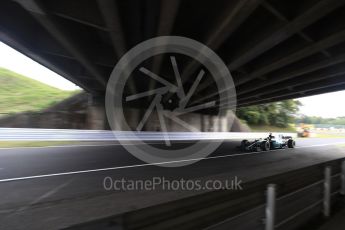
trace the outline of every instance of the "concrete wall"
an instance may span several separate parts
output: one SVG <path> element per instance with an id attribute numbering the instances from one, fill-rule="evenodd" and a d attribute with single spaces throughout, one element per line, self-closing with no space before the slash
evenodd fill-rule
<path id="1" fill-rule="evenodd" d="M 187 114 L 179 116 L 180 119 L 187 123 L 194 128 L 204 132 L 247 132 L 251 130 L 247 126 L 242 124 L 236 116 L 229 110 L 228 113 L 222 117 L 202 114 L 192 113 Z M 145 111 L 137 109 L 125 109 L 124 114 L 125 118 L 130 130 L 136 130 L 137 127 L 143 116 Z M 157 113 L 154 112 L 150 117 L 144 126 L 143 131 L 163 131 L 160 124 Z M 166 126 L 168 131 L 175 132 L 187 132 L 189 131 L 185 126 L 181 125 L 170 119 L 165 119 Z M 123 124 L 118 124 L 115 127 L 116 130 L 127 130 Z"/>
<path id="2" fill-rule="evenodd" d="M 39 112 L 41 113 L 33 112 L 26 112 L 28 113 L 23 113 L 12 115 L 7 116 L 0 118 L 0 127 L 17 128 L 46 128 L 69 129 L 85 129 L 86 119 L 86 113 L 81 113 L 73 112 L 75 113 L 63 112 Z"/>
<path id="3" fill-rule="evenodd" d="M 66 129 L 70 128 L 77 129 L 98 129 L 96 130 L 110 129 L 106 115 L 103 98 L 99 97 L 92 97 L 84 93 L 66 100 L 53 106 L 42 112 L 30 112 L 6 116 L 0 119 L 0 127 L 35 128 L 55 128 Z M 182 120 L 200 131 L 217 132 L 226 132 L 230 131 L 237 132 L 245 132 L 250 131 L 248 127 L 242 124 L 230 110 L 227 114 L 221 117 L 216 116 L 192 113 L 179 116 Z M 145 112 L 144 110 L 134 109 L 125 109 L 124 114 L 127 122 L 131 130 L 135 131 Z M 142 131 L 162 131 L 157 114 L 153 112 Z M 169 119 L 165 119 L 168 131 L 190 131 L 184 127 Z M 126 130 L 121 123 L 114 129 L 119 130 Z M 232 119 L 234 124 L 231 125 Z"/>

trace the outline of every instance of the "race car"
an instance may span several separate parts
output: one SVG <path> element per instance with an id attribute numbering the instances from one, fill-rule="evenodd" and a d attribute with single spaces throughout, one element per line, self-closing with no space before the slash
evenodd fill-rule
<path id="1" fill-rule="evenodd" d="M 251 142 L 247 140 L 242 140 L 241 142 L 240 149 L 243 151 L 266 151 L 276 149 L 283 149 L 287 147 L 290 148 L 294 148 L 295 146 L 295 142 L 292 138 L 291 136 L 284 136 L 280 134 L 276 137 L 271 134 L 273 133 L 270 133 L 268 137 L 263 139 L 262 138 L 258 139 L 255 140 Z"/>

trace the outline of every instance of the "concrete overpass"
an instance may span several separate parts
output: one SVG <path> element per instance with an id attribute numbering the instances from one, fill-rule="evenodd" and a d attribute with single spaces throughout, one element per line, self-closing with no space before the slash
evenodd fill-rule
<path id="1" fill-rule="evenodd" d="M 103 95 L 107 81 L 114 66 L 125 52 L 140 42 L 153 37 L 165 35 L 175 35 L 188 37 L 201 42 L 215 51 L 226 63 L 233 76 L 235 82 L 239 106 L 244 106 L 324 93 L 345 89 L 345 29 L 344 0 L 306 0 L 300 1 L 248 0 L 185 1 L 153 0 L 128 0 L 124 1 L 106 0 L 58 0 L 1 0 L 0 5 L 0 40 L 70 80 L 94 95 Z M 218 98 L 218 91 L 214 82 L 208 80 L 201 83 L 191 104 L 203 103 Z M 186 85 L 190 85 L 195 79 L 198 64 L 187 60 L 184 65 L 183 80 Z M 169 80 L 169 68 L 163 56 L 148 63 L 153 70 L 157 70 Z M 139 92 L 144 88 L 155 88 L 155 80 L 150 81 L 137 79 L 132 86 Z"/>

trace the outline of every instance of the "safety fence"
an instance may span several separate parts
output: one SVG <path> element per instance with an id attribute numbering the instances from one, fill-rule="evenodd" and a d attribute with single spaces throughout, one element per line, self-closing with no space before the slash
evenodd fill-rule
<path id="1" fill-rule="evenodd" d="M 66 129 L 39 129 L 17 128 L 0 128 L 0 140 L 6 141 L 19 140 L 24 140 L 28 141 L 33 140 L 42 140 L 63 141 L 67 140 L 80 141 L 105 141 L 122 140 L 147 141 L 164 140 L 164 136 L 166 136 L 171 140 L 179 140 L 183 141 L 194 140 L 214 140 L 249 139 L 263 138 L 267 137 L 268 133 L 262 132 L 169 132 L 164 134 L 167 134 L 162 136 L 163 132 L 135 132 L 121 131 L 99 130 L 88 130 Z M 286 136 L 296 137 L 296 133 L 279 133 Z M 278 133 L 274 133 L 272 135 L 278 135 Z"/>

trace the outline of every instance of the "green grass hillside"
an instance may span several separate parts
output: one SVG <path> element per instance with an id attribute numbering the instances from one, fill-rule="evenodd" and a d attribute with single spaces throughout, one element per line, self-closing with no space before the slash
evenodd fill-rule
<path id="1" fill-rule="evenodd" d="M 27 111 L 38 111 L 46 108 L 79 92 L 80 91 L 64 91 L 53 87 L 32 79 L 24 76 L 3 68 L 0 68 L 0 115 L 10 113 L 15 113 Z"/>

